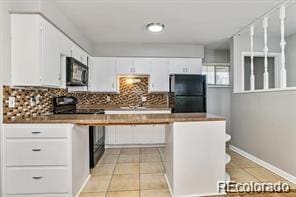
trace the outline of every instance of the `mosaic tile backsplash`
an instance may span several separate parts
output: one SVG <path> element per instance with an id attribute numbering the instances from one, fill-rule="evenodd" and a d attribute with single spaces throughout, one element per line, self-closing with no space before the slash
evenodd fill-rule
<path id="1" fill-rule="evenodd" d="M 159 105 L 167 106 L 168 102 L 168 94 L 165 93 L 161 94 L 148 94 L 148 77 L 136 77 L 138 82 L 132 84 L 128 83 L 128 77 L 119 77 L 119 84 L 120 94 L 114 94 L 83 92 L 68 92 L 64 89 L 24 88 L 12 88 L 8 86 L 4 86 L 3 91 L 3 116 L 5 120 L 17 118 L 22 118 L 35 117 L 46 114 L 52 112 L 52 98 L 55 96 L 63 96 L 65 95 L 78 97 L 77 98 L 80 105 L 118 105 L 122 106 L 139 105 L 141 101 L 142 96 L 146 97 L 147 101 L 142 104 L 147 105 L 153 106 L 154 105 L 160 106 Z M 8 103 L 10 95 L 16 98 L 16 104 L 15 108 L 9 108 Z M 39 103 L 31 107 L 31 101 L 32 97 L 39 98 Z M 111 99 L 108 101 L 107 96 Z"/>

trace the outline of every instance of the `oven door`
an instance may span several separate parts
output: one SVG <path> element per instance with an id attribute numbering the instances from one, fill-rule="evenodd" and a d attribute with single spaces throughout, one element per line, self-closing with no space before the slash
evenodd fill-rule
<path id="1" fill-rule="evenodd" d="M 103 154 L 105 150 L 105 127 L 103 126 L 90 126 L 89 130 L 90 132 L 90 136 L 89 134 L 90 140 L 90 167 L 91 169 L 94 168 L 98 161 L 101 157 Z"/>
<path id="2" fill-rule="evenodd" d="M 87 86 L 88 82 L 88 67 L 75 59 L 71 57 L 67 57 L 67 73 L 67 85 L 70 86 Z"/>

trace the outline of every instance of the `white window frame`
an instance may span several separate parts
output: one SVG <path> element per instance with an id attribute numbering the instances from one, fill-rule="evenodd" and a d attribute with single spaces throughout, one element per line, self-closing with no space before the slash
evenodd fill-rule
<path id="1" fill-rule="evenodd" d="M 242 92 L 250 92 L 265 91 L 274 90 L 279 88 L 280 86 L 280 67 L 281 57 L 281 53 L 268 53 L 268 58 L 270 57 L 274 57 L 275 69 L 274 67 L 275 79 L 275 88 L 270 89 L 266 90 L 262 89 L 256 90 L 245 90 L 245 61 L 245 57 L 251 57 L 251 52 L 247 52 L 245 51 L 241 53 L 241 67 L 242 65 L 241 74 L 241 86 L 240 88 Z M 254 57 L 263 57 L 264 59 L 265 55 L 264 52 L 254 52 Z"/>
<path id="2" fill-rule="evenodd" d="M 203 63 L 202 67 L 203 65 L 203 67 L 210 66 L 214 66 L 215 68 L 214 70 L 215 74 L 214 72 L 215 78 L 215 84 L 208 84 L 207 82 L 207 86 L 210 87 L 230 87 L 231 82 L 230 80 L 231 74 L 230 67 L 230 63 Z M 229 67 L 229 84 L 227 85 L 221 85 L 216 83 L 216 67 L 220 67 L 219 66 Z"/>

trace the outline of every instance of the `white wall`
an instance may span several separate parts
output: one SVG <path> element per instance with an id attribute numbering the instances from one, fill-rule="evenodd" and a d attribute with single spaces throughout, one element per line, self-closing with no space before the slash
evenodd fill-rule
<path id="1" fill-rule="evenodd" d="M 211 114 L 213 114 L 226 118 L 226 132 L 229 133 L 230 133 L 231 118 L 231 87 L 208 87 L 207 90 L 207 112 Z"/>
<path id="2" fill-rule="evenodd" d="M 229 63 L 230 61 L 230 50 L 219 50 L 209 49 L 205 48 L 205 56 L 203 60 L 204 63 Z"/>
<path id="3" fill-rule="evenodd" d="M 287 78 L 287 86 L 290 87 L 296 87 L 296 34 L 294 34 L 286 38 L 286 60 Z"/>
<path id="4" fill-rule="evenodd" d="M 296 91 L 281 91 L 277 92 L 245 93 L 232 95 L 231 112 L 231 133 L 232 137 L 231 144 L 255 156 L 260 159 L 285 171 L 295 176 L 296 178 L 296 106 Z"/>
<path id="5" fill-rule="evenodd" d="M 134 44 L 122 43 L 120 44 L 99 44 L 94 47 L 94 56 L 105 57 L 111 56 L 112 57 L 116 56 L 121 57 L 197 57 L 204 58 L 204 45 L 192 45 L 170 44 Z"/>
<path id="6" fill-rule="evenodd" d="M 5 49 L 3 52 L 4 62 L 4 68 L 3 72 L 4 74 L 3 79 L 3 83 L 9 86 L 10 82 L 11 76 L 10 77 L 11 69 L 11 63 L 10 56 L 11 58 L 10 50 L 11 52 L 10 33 L 10 12 L 26 12 L 41 13 L 51 20 L 55 24 L 62 29 L 65 33 L 69 35 L 80 45 L 86 50 L 92 54 L 92 47 L 90 42 L 81 35 L 77 29 L 73 26 L 71 22 L 60 13 L 54 6 L 51 1 L 41 0 L 30 1 L 26 0 L 21 1 L 17 0 L 12 0 L 10 1 L 3 1 L 3 17 L 0 18 L 3 20 L 3 28 L 1 28 L 3 32 L 4 40 L 3 44 Z"/>
<path id="7" fill-rule="evenodd" d="M 221 116 L 225 118 L 226 118 L 226 130 L 229 134 L 230 132 L 231 116 L 231 87 L 208 87 L 207 90 L 207 112 L 213 114 Z M 205 56 L 203 60 L 204 63 L 230 63 L 230 50 L 219 50 L 207 49 L 206 47 L 205 52 Z"/>

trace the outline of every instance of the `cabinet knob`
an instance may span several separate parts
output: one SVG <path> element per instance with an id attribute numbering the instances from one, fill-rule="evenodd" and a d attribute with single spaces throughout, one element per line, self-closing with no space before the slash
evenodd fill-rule
<path id="1" fill-rule="evenodd" d="M 33 176 L 32 178 L 37 180 L 38 179 L 42 179 L 44 177 L 40 176 Z"/>
<path id="2" fill-rule="evenodd" d="M 43 149 L 32 149 L 33 152 L 39 152 Z"/>

